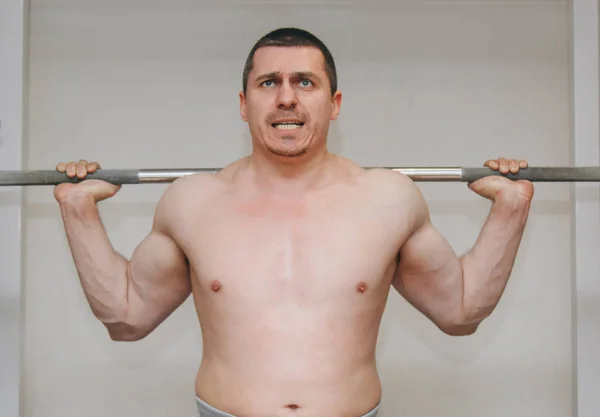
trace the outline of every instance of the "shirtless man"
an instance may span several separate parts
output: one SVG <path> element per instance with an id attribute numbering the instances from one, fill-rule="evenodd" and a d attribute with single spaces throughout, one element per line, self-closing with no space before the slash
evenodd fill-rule
<path id="1" fill-rule="evenodd" d="M 228 165 L 217 174 L 200 174 L 181 177 L 169 186 L 158 203 L 152 229 L 128 260 L 114 251 L 100 220 L 96 203 L 114 196 L 120 187 L 93 179 L 58 185 L 55 189 L 73 259 L 90 308 L 114 341 L 138 341 L 149 334 L 192 294 L 203 335 L 203 354 L 195 388 L 200 416 L 276 417 L 281 416 L 324 417 L 376 416 L 382 392 L 376 367 L 375 352 L 380 322 L 391 286 L 447 335 L 471 335 L 495 308 L 506 286 L 528 216 L 533 190 L 532 183 L 491 176 L 468 185 L 475 192 L 494 203 L 474 248 L 459 258 L 444 237 L 433 227 L 424 198 L 409 177 L 384 169 L 365 170 L 349 160 L 329 153 L 326 146 L 329 124 L 340 112 L 341 93 L 337 90 L 334 61 L 323 44 L 309 33 L 296 29 L 281 29 L 264 36 L 250 54 L 240 97 L 241 118 L 249 124 L 253 146 L 252 154 Z M 100 166 L 83 161 L 58 164 L 57 170 L 82 179 Z M 500 159 L 487 161 L 485 165 L 505 173 L 528 166 L 526 161 Z"/>

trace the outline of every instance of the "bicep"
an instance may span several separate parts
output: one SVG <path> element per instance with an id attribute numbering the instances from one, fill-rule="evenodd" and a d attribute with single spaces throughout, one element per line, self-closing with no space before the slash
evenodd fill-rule
<path id="1" fill-rule="evenodd" d="M 449 268 L 456 267 L 456 257 L 453 250 L 447 240 L 435 227 L 432 221 L 426 200 L 416 185 L 412 184 L 409 190 L 409 208 L 410 216 L 409 227 L 410 233 L 399 250 L 399 257 L 396 278 L 399 286 L 408 285 L 418 285 L 425 277 L 433 278 L 437 277 Z"/>
<path id="2" fill-rule="evenodd" d="M 130 259 L 127 270 L 128 288 L 129 320 L 151 329 L 155 327 L 173 312 L 191 294 L 191 286 L 188 259 L 173 237 L 174 224 L 178 215 L 178 197 L 172 192 L 168 192 L 162 198 L 157 207 L 151 232 L 145 237 L 135 250 Z"/>
<path id="3" fill-rule="evenodd" d="M 407 301 L 432 320 L 436 321 L 440 318 L 453 312 L 462 294 L 462 267 L 460 261 L 447 240 L 434 226 L 425 207 L 421 203 L 420 219 L 412 232 L 399 251 L 399 258 L 393 280 L 393 286 Z"/>
<path id="4" fill-rule="evenodd" d="M 130 296 L 135 298 L 154 309 L 169 309 L 181 303 L 190 292 L 189 266 L 185 255 L 171 237 L 157 230 L 152 230 L 135 250 L 128 265 L 128 276 L 130 291 Z"/>
<path id="5" fill-rule="evenodd" d="M 430 220 L 427 220 L 415 230 L 406 241 L 401 248 L 398 254 L 398 263 L 395 276 L 395 284 L 401 286 L 420 285 L 424 285 L 428 279 L 431 280 L 445 275 L 446 272 L 450 272 L 456 268 L 457 262 L 457 258 L 451 246 L 445 238 L 434 226 Z"/>

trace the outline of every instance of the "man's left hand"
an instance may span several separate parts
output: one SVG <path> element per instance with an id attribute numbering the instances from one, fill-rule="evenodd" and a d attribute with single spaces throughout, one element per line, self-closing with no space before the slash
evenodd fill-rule
<path id="1" fill-rule="evenodd" d="M 525 180 L 511 180 L 502 176 L 493 175 L 482 178 L 474 182 L 469 184 L 469 188 L 481 196 L 490 200 L 495 201 L 500 197 L 508 199 L 517 202 L 521 201 L 528 202 L 532 199 L 534 191 L 532 182 Z M 503 174 L 513 173 L 516 174 L 521 169 L 527 168 L 528 164 L 526 160 L 500 158 L 493 160 L 487 160 L 484 165 Z"/>

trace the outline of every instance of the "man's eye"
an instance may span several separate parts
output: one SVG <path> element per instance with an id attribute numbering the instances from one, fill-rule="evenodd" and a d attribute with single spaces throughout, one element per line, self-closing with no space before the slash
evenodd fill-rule
<path id="1" fill-rule="evenodd" d="M 305 80 L 307 79 L 303 80 L 302 79 L 301 84 L 304 88 L 305 87 L 311 86 L 312 84 L 310 80 Z"/>
<path id="2" fill-rule="evenodd" d="M 267 80 L 263 82 L 263 85 L 268 87 L 272 85 L 273 83 L 273 81 L 271 80 Z"/>

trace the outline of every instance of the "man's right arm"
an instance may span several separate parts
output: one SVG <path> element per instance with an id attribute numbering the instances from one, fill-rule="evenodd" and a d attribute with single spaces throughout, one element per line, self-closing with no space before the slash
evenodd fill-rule
<path id="1" fill-rule="evenodd" d="M 113 340 L 130 341 L 142 339 L 150 333 L 176 309 L 190 295 L 191 287 L 187 258 L 171 237 L 170 226 L 173 217 L 173 210 L 177 208 L 178 188 L 173 184 L 161 199 L 157 207 L 151 232 L 142 241 L 128 260 L 113 249 L 99 215 L 96 203 L 89 193 L 74 193 L 59 202 L 68 241 L 82 287 L 94 315 L 104 324 Z"/>
<path id="2" fill-rule="evenodd" d="M 480 323 L 492 313 L 502 297 L 511 274 L 528 216 L 532 195 L 532 186 L 503 178 L 490 176 L 470 185 L 483 195 L 493 195 L 493 203 L 487 219 L 473 247 L 461 256 L 456 254 L 447 240 L 433 225 L 426 202 L 416 185 L 406 180 L 404 187 L 398 186 L 408 198 L 402 209 L 409 207 L 412 213 L 411 233 L 400 249 L 399 260 L 393 279 L 393 286 L 405 299 L 430 319 L 443 331 L 452 335 L 468 335 L 476 331 Z"/>

